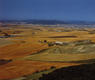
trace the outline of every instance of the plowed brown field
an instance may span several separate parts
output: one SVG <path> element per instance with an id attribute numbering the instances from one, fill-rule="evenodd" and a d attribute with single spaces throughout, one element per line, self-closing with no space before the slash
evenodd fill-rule
<path id="1" fill-rule="evenodd" d="M 36 44 L 21 44 L 17 43 L 19 44 L 13 44 L 2 47 L 0 47 L 0 58 L 3 59 L 14 59 L 18 57 L 21 57 L 35 53 L 43 49 L 47 48 L 47 46 L 46 45 Z"/>

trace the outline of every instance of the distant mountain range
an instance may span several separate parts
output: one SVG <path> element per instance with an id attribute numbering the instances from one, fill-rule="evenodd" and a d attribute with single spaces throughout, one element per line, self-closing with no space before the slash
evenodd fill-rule
<path id="1" fill-rule="evenodd" d="M 94 20 L 93 22 L 87 21 L 68 21 L 54 20 L 38 20 L 30 19 L 28 20 L 0 20 L 0 22 L 4 23 L 8 23 L 11 24 L 9 23 L 22 24 L 39 24 L 46 25 L 50 25 L 63 24 L 95 24 Z"/>

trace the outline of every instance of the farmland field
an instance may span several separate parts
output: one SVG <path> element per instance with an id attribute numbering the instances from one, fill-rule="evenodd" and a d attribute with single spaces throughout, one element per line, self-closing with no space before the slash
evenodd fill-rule
<path id="1" fill-rule="evenodd" d="M 20 79 L 21 77 L 31 75 L 32 77 L 40 74 L 40 71 L 47 70 L 48 70 L 53 66 L 57 68 L 65 67 L 69 66 L 73 66 L 77 65 L 90 63 L 94 62 L 95 56 L 95 35 L 93 31 L 95 30 L 95 28 L 86 28 L 82 30 L 74 28 L 55 27 L 53 28 L 43 26 L 35 27 L 37 26 L 27 27 L 19 26 L 19 28 L 13 27 L 6 28 L 0 27 L 0 36 L 4 36 L 2 37 L 0 37 L 0 63 L 4 63 L 5 64 L 0 64 L 0 80 L 10 80 L 15 79 L 22 80 L 24 79 Z M 34 73 L 38 71 L 39 73 L 32 75 Z M 60 46 L 60 43 L 64 43 L 62 44 Z M 58 43 L 59 41 L 59 45 Z M 8 61 L 9 59 L 9 63 Z M 46 72 L 47 74 L 47 71 Z"/>

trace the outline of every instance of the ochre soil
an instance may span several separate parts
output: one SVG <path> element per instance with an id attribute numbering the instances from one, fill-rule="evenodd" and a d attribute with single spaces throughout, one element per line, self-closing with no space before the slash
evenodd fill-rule
<path id="1" fill-rule="evenodd" d="M 0 58 L 3 59 L 14 59 L 19 57 L 23 57 L 29 55 L 30 55 L 39 51 L 43 49 L 47 48 L 47 45 L 35 44 L 26 44 L 28 43 L 24 44 L 16 43 L 18 44 L 13 44 L 2 47 L 0 47 Z"/>
<path id="2" fill-rule="evenodd" d="M 0 79 L 11 79 L 19 77 L 26 75 L 31 74 L 34 72 L 43 70 L 48 69 L 52 66 L 55 66 L 57 68 L 69 66 L 78 65 L 80 64 L 68 63 L 63 63 L 57 62 L 59 63 L 53 62 L 46 62 L 32 61 L 28 61 L 20 60 L 22 61 L 17 60 L 19 61 L 14 61 L 4 65 L 0 66 Z"/>

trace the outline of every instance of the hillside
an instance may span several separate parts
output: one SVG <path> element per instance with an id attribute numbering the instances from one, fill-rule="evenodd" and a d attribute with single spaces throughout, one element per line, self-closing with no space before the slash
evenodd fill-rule
<path id="1" fill-rule="evenodd" d="M 38 80 L 95 80 L 95 63 L 93 64 L 89 64 L 77 66 L 75 66 L 64 68 L 58 69 L 46 75 L 45 75 Z"/>

